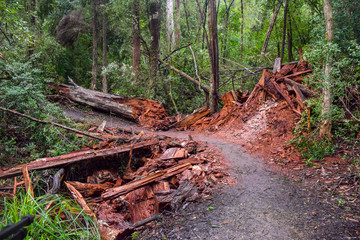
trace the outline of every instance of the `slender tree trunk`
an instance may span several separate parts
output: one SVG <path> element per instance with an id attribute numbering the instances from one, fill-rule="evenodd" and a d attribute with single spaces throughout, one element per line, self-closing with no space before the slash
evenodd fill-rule
<path id="1" fill-rule="evenodd" d="M 189 16 L 190 14 L 189 13 L 186 6 L 186 0 L 183 0 L 184 11 L 185 13 L 187 28 L 189 36 L 190 35 L 190 31 Z"/>
<path id="2" fill-rule="evenodd" d="M 140 70 L 141 62 L 141 50 L 140 29 L 140 21 L 139 23 L 140 15 L 140 0 L 133 0 L 132 5 L 133 16 L 132 33 L 132 43 L 133 47 L 132 52 L 133 63 L 132 65 L 137 77 L 141 69 Z"/>
<path id="3" fill-rule="evenodd" d="M 282 42 L 281 53 L 280 58 L 281 56 L 281 62 L 283 62 L 284 56 L 285 47 L 286 35 L 286 28 L 288 7 L 288 0 L 285 0 L 284 14 L 283 29 L 283 35 Z"/>
<path id="4" fill-rule="evenodd" d="M 98 0 L 93 0 L 92 12 L 93 16 L 92 24 L 93 38 L 93 54 L 92 73 L 92 79 L 90 88 L 93 90 L 96 89 L 97 80 L 98 62 L 98 44 L 99 40 L 98 33 L 99 30 L 98 21 L 99 3 Z"/>
<path id="5" fill-rule="evenodd" d="M 266 51 L 270 37 L 272 30 L 274 25 L 283 0 L 280 0 L 280 1 L 274 12 L 273 17 L 270 24 L 269 29 L 268 29 L 266 37 L 261 51 L 261 55 L 264 56 L 265 56 Z"/>
<path id="6" fill-rule="evenodd" d="M 217 104 L 218 100 L 217 96 L 219 84 L 219 57 L 218 44 L 217 23 L 216 0 L 209 0 L 209 15 L 208 19 L 209 31 L 210 43 L 209 47 L 210 55 L 211 67 L 210 90 L 210 97 L 209 101 L 210 105 L 210 111 L 213 115 L 217 110 Z"/>
<path id="7" fill-rule="evenodd" d="M 229 16 L 231 7 L 234 1 L 235 0 L 232 0 L 228 7 L 226 5 L 225 21 L 224 26 L 225 24 L 224 30 L 225 32 L 222 45 L 223 47 L 222 55 L 223 55 L 224 60 L 223 60 L 225 65 L 225 58 L 227 58 L 227 42 L 228 28 Z M 226 0 L 225 0 L 225 4 L 226 4 Z"/>
<path id="8" fill-rule="evenodd" d="M 174 25 L 173 10 L 174 12 L 173 4 L 173 0 L 166 0 L 166 29 L 169 46 L 169 51 L 171 51 L 175 45 L 174 29 Z"/>
<path id="9" fill-rule="evenodd" d="M 241 44 L 240 55 L 242 59 L 243 56 L 243 52 L 244 48 L 243 37 L 244 21 L 244 15 L 243 4 L 243 0 L 241 0 L 241 28 L 240 26 L 241 30 L 240 28 L 241 32 Z"/>
<path id="10" fill-rule="evenodd" d="M 178 45 L 179 45 L 180 41 L 180 10 L 181 0 L 175 0 L 175 44 Z"/>
<path id="11" fill-rule="evenodd" d="M 148 88 L 148 96 L 149 98 L 152 94 L 154 96 L 156 92 L 157 81 L 158 73 L 158 69 L 159 47 L 160 40 L 161 20 L 161 6 L 162 0 L 152 0 L 149 4 L 149 12 L 150 16 L 149 17 L 149 26 L 151 38 L 150 59 L 150 76 Z"/>
<path id="12" fill-rule="evenodd" d="M 292 26 L 290 14 L 289 13 L 288 24 L 289 27 L 287 32 L 288 34 L 288 58 L 289 62 L 292 62 L 294 58 L 293 56 L 292 49 Z"/>
<path id="13" fill-rule="evenodd" d="M 331 128 L 332 130 L 331 110 L 332 102 L 331 75 L 330 77 L 332 65 L 331 67 L 330 57 L 328 52 L 327 59 L 325 64 L 324 77 L 322 109 L 323 120 L 320 127 L 320 137 L 324 138 L 332 139 Z M 324 12 L 326 27 L 326 38 L 328 42 L 332 42 L 334 37 L 334 29 L 333 12 L 331 2 L 331 0 L 324 0 Z"/>
<path id="14" fill-rule="evenodd" d="M 103 67 L 106 68 L 108 64 L 107 57 L 107 19 L 106 8 L 107 0 L 102 0 L 103 8 L 102 28 L 102 40 L 103 62 Z M 103 73 L 102 78 L 102 84 L 103 92 L 107 93 L 108 91 L 107 75 Z"/>

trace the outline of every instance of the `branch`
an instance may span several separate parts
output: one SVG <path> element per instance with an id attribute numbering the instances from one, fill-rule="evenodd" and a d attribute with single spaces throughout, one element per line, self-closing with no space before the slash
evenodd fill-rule
<path id="1" fill-rule="evenodd" d="M 191 46 L 193 43 L 190 43 L 185 46 L 180 47 L 174 50 L 168 55 L 163 59 L 163 61 L 167 60 L 171 55 L 180 50 L 187 47 Z"/>
<path id="2" fill-rule="evenodd" d="M 198 79 L 199 83 L 199 88 L 202 88 L 200 87 L 201 81 L 201 79 L 199 75 L 198 76 L 198 71 L 197 64 L 194 52 L 191 46 L 189 46 L 189 48 L 191 51 L 194 63 L 195 71 L 195 73 Z"/>
<path id="3" fill-rule="evenodd" d="M 30 120 L 38 122 L 44 124 L 49 124 L 74 132 L 80 134 L 96 139 L 104 141 L 105 139 L 100 137 L 89 134 L 85 132 L 81 131 L 53 122 L 49 121 L 45 121 L 37 119 L 27 115 L 20 113 L 16 111 L 0 107 L 0 110 L 12 113 L 19 116 L 30 119 Z"/>
<path id="4" fill-rule="evenodd" d="M 360 122 L 360 119 L 354 116 L 354 115 L 347 107 L 343 99 L 343 97 L 341 97 L 339 98 L 343 105 L 345 109 L 354 119 L 355 120 L 359 122 Z"/>
<path id="5" fill-rule="evenodd" d="M 197 80 L 188 75 L 184 72 L 174 67 L 160 59 L 158 59 L 159 61 L 160 62 L 170 69 L 177 73 L 181 76 L 187 79 L 191 82 L 198 85 L 199 84 Z M 201 89 L 205 91 L 208 95 L 210 91 L 210 87 L 202 83 L 200 83 L 200 85 Z"/>

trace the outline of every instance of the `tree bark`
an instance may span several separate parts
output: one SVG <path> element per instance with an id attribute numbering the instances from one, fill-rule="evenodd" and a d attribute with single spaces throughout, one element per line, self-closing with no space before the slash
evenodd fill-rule
<path id="1" fill-rule="evenodd" d="M 140 25 L 139 21 L 140 15 L 140 1 L 138 0 L 133 0 L 132 4 L 133 18 L 132 33 L 132 37 L 133 50 L 132 52 L 133 64 L 132 66 L 137 76 L 139 72 L 141 64 L 141 48 L 140 29 Z"/>
<path id="2" fill-rule="evenodd" d="M 292 44 L 292 29 L 291 16 L 289 13 L 288 24 L 289 28 L 288 29 L 288 57 L 289 62 L 293 61 L 294 57 L 293 58 L 292 47 L 293 49 Z"/>
<path id="3" fill-rule="evenodd" d="M 174 11 L 173 4 L 173 0 L 166 0 L 166 29 L 169 46 L 169 50 L 170 52 L 175 45 L 174 26 L 173 9 Z"/>
<path id="4" fill-rule="evenodd" d="M 240 26 L 241 34 L 241 44 L 240 55 L 242 59 L 243 56 L 244 45 L 243 42 L 243 37 L 244 21 L 244 17 L 243 4 L 243 0 L 241 0 L 241 28 Z"/>
<path id="5" fill-rule="evenodd" d="M 281 62 L 283 61 L 284 57 L 285 46 L 286 36 L 286 28 L 287 20 L 288 4 L 288 0 L 285 0 L 284 15 L 283 28 L 283 32 L 282 45 L 280 59 L 281 57 Z"/>
<path id="6" fill-rule="evenodd" d="M 180 41 L 180 10 L 181 0 L 175 0 L 175 44 L 178 45 L 179 45 Z"/>
<path id="7" fill-rule="evenodd" d="M 97 80 L 98 62 L 98 43 L 99 39 L 98 34 L 99 29 L 98 24 L 99 1 L 100 0 L 93 0 L 92 12 L 93 16 L 92 22 L 93 40 L 93 53 L 92 72 L 92 79 L 90 88 L 93 90 L 96 89 Z"/>
<path id="8" fill-rule="evenodd" d="M 331 77 L 330 75 L 331 71 L 331 65 L 329 53 L 328 52 L 325 65 L 323 87 L 323 91 L 322 110 L 323 120 L 320 127 L 320 137 L 325 138 L 332 139 L 331 129 L 332 129 L 331 111 L 332 109 L 332 100 Z M 328 42 L 332 42 L 334 37 L 334 29 L 333 12 L 331 4 L 331 0 L 324 0 L 324 12 L 326 27 L 326 38 Z"/>
<path id="9" fill-rule="evenodd" d="M 273 17 L 270 24 L 269 29 L 268 29 L 266 37 L 261 51 L 261 55 L 264 56 L 265 56 L 266 51 L 270 37 L 272 30 L 274 25 L 283 0 L 280 0 L 280 1 L 274 12 Z"/>
<path id="10" fill-rule="evenodd" d="M 151 37 L 150 60 L 150 76 L 148 88 L 148 97 L 153 96 L 155 95 L 156 91 L 158 72 L 159 45 L 160 41 L 161 19 L 161 5 L 162 1 L 160 0 L 152 0 L 149 4 L 149 26 Z"/>
<path id="11" fill-rule="evenodd" d="M 102 23 L 102 40 L 103 62 L 103 67 L 106 68 L 108 64 L 107 57 L 107 21 L 106 6 L 107 2 L 106 0 L 102 0 L 102 4 L 104 5 Z M 108 75 L 104 74 L 102 76 L 102 84 L 103 92 L 107 93 L 108 91 L 107 76 Z"/>
<path id="12" fill-rule="evenodd" d="M 218 42 L 217 23 L 216 0 L 209 0 L 209 14 L 208 19 L 209 31 L 210 43 L 209 47 L 211 66 L 210 90 L 210 97 L 209 102 L 211 115 L 217 111 L 218 95 L 217 97 L 218 92 L 219 80 L 219 59 Z"/>

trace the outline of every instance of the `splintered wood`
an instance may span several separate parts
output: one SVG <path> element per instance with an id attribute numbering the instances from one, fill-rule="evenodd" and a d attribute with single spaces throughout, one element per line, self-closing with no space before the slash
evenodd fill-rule
<path id="1" fill-rule="evenodd" d="M 172 138 L 161 137 L 162 140 L 154 139 L 146 140 L 136 139 L 137 143 L 131 143 L 119 146 L 102 143 L 94 149 L 85 149 L 55 157 L 39 159 L 30 163 L 0 170 L 0 177 L 5 178 L 23 173 L 26 190 L 31 191 L 31 182 L 27 171 L 63 167 L 67 170 L 65 185 L 71 197 L 80 205 L 84 212 L 98 222 L 100 232 L 103 240 L 124 239 L 141 226 L 158 218 L 158 214 L 165 209 L 178 209 L 187 201 L 194 201 L 200 197 L 202 193 L 209 194 L 215 183 L 221 181 L 226 183 L 228 174 L 224 171 L 224 167 L 217 153 L 212 150 L 208 150 L 203 144 L 194 141 L 190 135 L 188 140 L 180 140 Z M 72 176 L 69 166 L 79 167 L 83 169 L 77 176 Z M 128 162 L 131 148 L 134 152 L 131 157 L 134 164 L 129 165 L 129 171 L 122 171 L 118 169 L 124 169 Z M 8 186 L 4 191 L 14 191 L 19 184 L 16 180 L 13 186 Z M 107 169 L 103 161 L 112 161 L 112 169 Z"/>

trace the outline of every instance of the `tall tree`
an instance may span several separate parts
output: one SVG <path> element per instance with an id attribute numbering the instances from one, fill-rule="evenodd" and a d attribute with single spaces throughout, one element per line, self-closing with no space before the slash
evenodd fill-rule
<path id="1" fill-rule="evenodd" d="M 149 55 L 149 63 L 150 67 L 149 72 L 150 72 L 148 90 L 148 96 L 155 95 L 156 91 L 158 73 L 159 45 L 160 41 L 161 19 L 161 6 L 162 0 L 151 0 L 149 4 L 149 26 L 151 38 L 151 45 Z"/>
<path id="2" fill-rule="evenodd" d="M 103 7 L 102 24 L 102 43 L 103 63 L 103 67 L 105 67 L 106 68 L 108 63 L 107 58 L 107 17 L 106 8 L 107 0 L 102 0 Z M 102 79 L 102 84 L 103 92 L 107 93 L 108 92 L 107 75 L 105 74 L 103 74 Z"/>
<path id="3" fill-rule="evenodd" d="M 289 25 L 287 33 L 288 37 L 288 58 L 289 62 L 293 61 L 294 56 L 293 58 L 292 47 L 293 49 L 292 44 L 292 27 L 291 16 L 289 12 L 288 13 L 289 17 L 288 18 L 288 27 Z"/>
<path id="4" fill-rule="evenodd" d="M 175 24 L 175 44 L 178 45 L 180 41 L 180 8 L 181 0 L 175 0 L 175 22 L 174 20 Z"/>
<path id="5" fill-rule="evenodd" d="M 267 34 L 262 48 L 261 53 L 262 56 L 265 56 L 266 51 L 270 37 L 272 30 L 276 20 L 278 14 L 282 4 L 283 0 L 280 0 L 275 10 L 267 32 Z"/>
<path id="6" fill-rule="evenodd" d="M 327 59 L 325 65 L 323 87 L 323 91 L 322 110 L 323 120 L 320 127 L 320 137 L 325 137 L 331 140 L 332 136 L 331 131 L 332 127 L 331 112 L 332 99 L 331 78 L 330 74 L 331 72 L 331 66 L 330 57 L 327 53 Z M 331 2 L 331 0 L 324 0 L 324 14 L 326 26 L 326 38 L 328 42 L 332 42 L 334 38 L 334 27 L 333 12 Z"/>
<path id="7" fill-rule="evenodd" d="M 171 50 L 175 45 L 174 27 L 174 23 L 173 12 L 174 11 L 173 4 L 173 0 L 166 0 L 166 29 L 169 46 L 169 50 L 171 51 Z"/>
<path id="8" fill-rule="evenodd" d="M 224 0 L 225 6 L 225 13 L 224 30 L 225 32 L 222 45 L 223 46 L 222 55 L 223 53 L 224 63 L 225 65 L 225 59 L 227 56 L 227 45 L 228 31 L 229 19 L 231 7 L 234 2 L 234 0 L 231 1 L 229 5 L 230 6 L 227 6 L 227 2 L 228 1 Z"/>
<path id="9" fill-rule="evenodd" d="M 241 0 L 241 25 L 240 29 L 241 35 L 241 44 L 240 55 L 242 58 L 243 54 L 243 37 L 244 21 L 244 13 L 243 4 L 243 0 Z"/>
<path id="10" fill-rule="evenodd" d="M 217 20 L 216 4 L 216 0 L 209 0 L 208 9 L 209 14 L 208 18 L 209 36 L 210 40 L 209 43 L 209 47 L 211 66 L 210 90 L 210 97 L 209 101 L 210 107 L 210 112 L 214 114 L 217 110 L 217 108 L 218 96 L 217 98 L 219 83 L 219 58 L 218 43 Z"/>
<path id="11" fill-rule="evenodd" d="M 132 52 L 133 64 L 132 66 L 137 76 L 139 72 L 141 64 L 141 49 L 140 28 L 140 0 L 133 0 L 132 5 L 133 18 L 132 31 L 132 45 L 133 47 Z"/>
<path id="12" fill-rule="evenodd" d="M 282 42 L 281 54 L 280 56 L 282 62 L 284 58 L 285 45 L 286 37 L 287 20 L 288 6 L 288 0 L 285 0 L 284 14 L 283 29 L 283 35 Z"/>
<path id="13" fill-rule="evenodd" d="M 93 0 L 92 13 L 93 17 L 92 22 L 93 45 L 93 53 L 92 72 L 92 79 L 90 88 L 94 90 L 95 89 L 96 89 L 97 80 L 98 62 L 98 49 L 99 39 L 98 35 L 99 27 L 98 21 L 99 5 L 99 0 Z"/>

